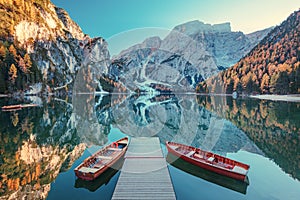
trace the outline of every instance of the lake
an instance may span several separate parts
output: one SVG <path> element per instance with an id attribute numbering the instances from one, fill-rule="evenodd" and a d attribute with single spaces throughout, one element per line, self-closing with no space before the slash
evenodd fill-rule
<path id="1" fill-rule="evenodd" d="M 127 135 L 131 137 L 159 137 L 167 162 L 177 199 L 275 199 L 299 200 L 300 192 L 300 103 L 274 101 L 245 98 L 234 99 L 230 97 L 218 96 L 177 95 L 171 94 L 165 95 L 153 94 L 136 96 L 136 95 L 117 94 L 104 96 L 78 95 L 70 99 L 28 97 L 27 99 L 0 98 L 0 106 L 24 103 L 37 103 L 39 106 L 10 111 L 0 111 L 0 199 L 14 198 L 19 199 L 26 197 L 30 199 L 67 199 L 110 199 L 112 195 L 120 173 L 112 168 L 95 181 L 91 183 L 76 179 L 73 170 L 86 158 L 105 144 Z M 201 148 L 249 164 L 250 168 L 248 175 L 249 185 L 199 169 L 181 160 L 176 160 L 166 153 L 165 141 L 173 141 Z"/>

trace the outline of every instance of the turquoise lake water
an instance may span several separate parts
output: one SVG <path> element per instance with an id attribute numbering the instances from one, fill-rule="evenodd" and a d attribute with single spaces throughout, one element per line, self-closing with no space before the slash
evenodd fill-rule
<path id="1" fill-rule="evenodd" d="M 102 96 L 91 98 L 85 98 L 90 104 L 79 106 L 86 101 L 81 99 L 80 104 L 73 101 L 57 99 L 42 100 L 38 107 L 28 108 L 8 112 L 0 111 L 0 134 L 1 138 L 0 177 L 1 184 L 0 197 L 5 198 L 15 193 L 20 198 L 25 195 L 33 195 L 44 194 L 47 199 L 111 199 L 120 172 L 112 169 L 92 183 L 77 180 L 73 171 L 82 161 L 102 146 L 125 135 L 132 137 L 159 137 L 163 151 L 168 159 L 164 143 L 168 141 L 174 141 L 202 148 L 239 161 L 249 164 L 250 168 L 248 176 L 249 185 L 196 168 L 180 160 L 169 162 L 168 166 L 177 199 L 286 199 L 295 200 L 300 197 L 300 103 L 284 102 L 276 102 L 246 98 L 216 97 L 188 95 L 169 95 L 167 96 L 132 96 Z M 25 100 L 18 100 L 2 98 L 0 102 L 1 106 L 23 102 Z M 80 144 L 88 145 L 86 150 L 80 150 Z"/>

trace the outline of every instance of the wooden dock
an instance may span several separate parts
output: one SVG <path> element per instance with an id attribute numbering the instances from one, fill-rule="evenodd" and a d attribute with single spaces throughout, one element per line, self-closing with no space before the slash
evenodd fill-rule
<path id="1" fill-rule="evenodd" d="M 116 200 L 119 199 L 158 199 L 176 199 L 176 198 L 172 183 L 167 166 L 166 162 L 161 150 L 159 138 L 157 137 L 140 137 L 136 138 L 131 138 L 131 140 L 127 151 L 125 155 L 125 159 L 120 176 L 119 177 L 112 199 Z"/>

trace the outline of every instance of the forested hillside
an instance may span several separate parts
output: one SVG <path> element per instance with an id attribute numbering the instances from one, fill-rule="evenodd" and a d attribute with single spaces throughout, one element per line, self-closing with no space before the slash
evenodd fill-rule
<path id="1" fill-rule="evenodd" d="M 34 42 L 33 38 L 26 42 L 23 47 L 16 41 L 14 39 L 15 30 L 15 26 L 20 22 L 24 20 L 37 21 L 35 22 L 39 23 L 43 22 L 43 18 L 39 13 L 39 9 L 47 9 L 47 4 L 51 1 L 33 0 L 24 1 L 20 0 L 0 0 L 0 94 L 9 90 L 26 89 L 30 84 L 41 81 L 41 76 L 37 68 L 36 64 L 32 60 L 30 56 L 26 51 L 24 47 L 29 45 Z"/>
<path id="2" fill-rule="evenodd" d="M 289 94 L 300 93 L 300 9 L 292 14 L 280 25 L 276 27 L 248 54 L 232 67 L 205 81 L 200 83 L 197 87 L 197 92 L 204 93 L 225 93 L 229 94 L 235 91 L 246 94 Z"/>
<path id="3" fill-rule="evenodd" d="M 0 0 L 0 93 L 8 93 L 12 94 L 17 93 L 38 93 L 42 92 L 57 93 L 64 91 L 68 92 L 72 87 L 77 73 L 84 61 L 90 62 L 94 57 L 89 55 L 102 52 L 104 56 L 109 57 L 105 41 L 101 38 L 91 38 L 82 32 L 81 28 L 73 21 L 65 10 L 57 7 L 48 0 Z M 93 61 L 104 60 L 101 56 L 97 56 Z"/>

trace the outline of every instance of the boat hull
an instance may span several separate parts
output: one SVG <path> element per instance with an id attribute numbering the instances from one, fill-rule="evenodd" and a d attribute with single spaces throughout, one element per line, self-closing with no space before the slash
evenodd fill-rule
<path id="1" fill-rule="evenodd" d="M 11 105 L 9 106 L 4 106 L 2 107 L 2 111 L 12 111 L 21 110 L 22 108 L 22 106 L 20 105 Z"/>
<path id="2" fill-rule="evenodd" d="M 4 106 L 2 107 L 2 111 L 15 111 L 23 109 L 21 108 L 35 107 L 38 105 L 36 104 L 20 104 L 18 105 L 14 105 Z"/>
<path id="3" fill-rule="evenodd" d="M 3 106 L 2 108 L 3 110 L 10 109 L 18 109 L 23 107 L 20 105 L 11 105 L 9 106 Z"/>
<path id="4" fill-rule="evenodd" d="M 201 168 L 186 161 L 172 154 L 168 153 L 166 159 L 169 164 L 174 167 L 178 168 L 178 169 L 183 171 L 196 177 L 200 178 L 209 182 L 229 189 L 243 194 L 246 194 L 248 185 L 249 185 L 249 181 L 248 180 L 244 182 L 244 181 L 237 180 L 230 177 L 221 175 L 205 169 Z"/>
<path id="5" fill-rule="evenodd" d="M 75 180 L 75 184 L 74 187 L 77 188 L 84 188 L 92 192 L 96 191 L 96 190 L 104 185 L 107 185 L 110 181 L 118 172 L 121 169 L 124 162 L 124 157 L 122 157 L 111 167 L 109 168 L 101 174 L 94 180 L 84 180 L 79 178 Z"/>
<path id="6" fill-rule="evenodd" d="M 207 162 L 202 162 L 198 160 L 188 157 L 173 149 L 167 144 L 167 146 L 168 152 L 180 158 L 185 161 L 190 163 L 201 168 L 211 171 L 218 174 L 222 175 L 238 180 L 242 181 L 246 181 L 247 174 L 241 174 L 221 168 L 212 164 L 206 163 Z"/>
<path id="7" fill-rule="evenodd" d="M 79 165 L 79 166 L 74 169 L 75 175 L 82 180 L 91 181 L 96 179 L 107 170 L 113 167 L 114 164 L 120 160 L 120 158 L 124 157 L 124 155 L 128 147 L 128 143 L 121 152 L 109 162 L 105 164 L 105 165 L 94 172 L 84 172 L 80 171 L 80 169 L 84 164 Z M 93 155 L 87 158 L 84 162 L 89 159 L 93 158 L 98 152 L 102 150 L 101 148 L 100 150 Z M 124 138 L 114 142 L 115 143 L 124 140 Z M 112 145 L 113 144 L 110 144 L 103 148 L 103 149 L 108 147 Z M 128 138 L 126 136 L 127 140 L 128 142 Z"/>
<path id="8" fill-rule="evenodd" d="M 75 171 L 75 175 L 79 178 L 83 180 L 91 181 L 96 179 L 107 170 L 113 166 L 121 157 L 123 157 L 125 152 L 123 153 L 117 158 L 109 164 L 105 166 L 99 170 L 95 173 L 83 173 L 77 170 Z"/>

